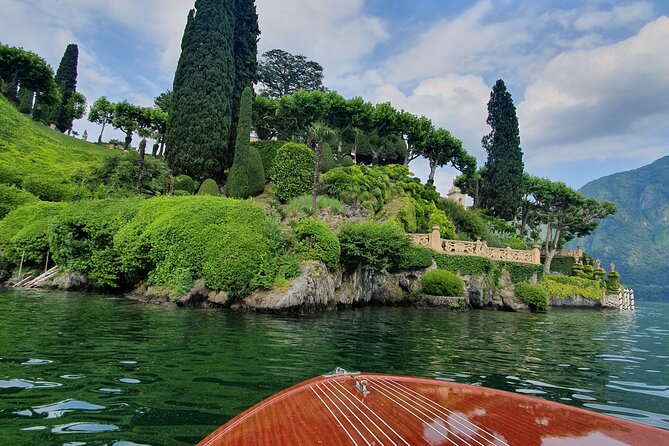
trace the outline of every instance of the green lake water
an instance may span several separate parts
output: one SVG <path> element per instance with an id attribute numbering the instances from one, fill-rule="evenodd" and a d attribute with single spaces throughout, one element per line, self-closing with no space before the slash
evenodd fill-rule
<path id="1" fill-rule="evenodd" d="M 577 310 L 554 310 L 544 314 L 518 314 L 487 311 L 456 313 L 397 308 L 369 308 L 305 316 L 270 316 L 223 311 L 187 310 L 151 306 L 106 296 L 0 290 L 0 445 L 153 445 L 191 445 L 241 411 L 284 388 L 340 366 L 347 369 L 428 377 L 491 387 L 541 397 L 669 429 L 669 304 L 639 304 L 636 312 Z"/>

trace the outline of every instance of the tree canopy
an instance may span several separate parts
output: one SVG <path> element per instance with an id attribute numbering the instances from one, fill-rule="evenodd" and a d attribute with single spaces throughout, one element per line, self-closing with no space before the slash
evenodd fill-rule
<path id="1" fill-rule="evenodd" d="M 53 79 L 53 71 L 43 58 L 32 52 L 19 48 L 0 44 L 0 78 L 2 86 L 2 92 L 10 101 L 17 102 L 17 94 L 19 86 L 36 93 L 43 103 L 53 103 L 58 97 L 58 91 Z"/>
<path id="2" fill-rule="evenodd" d="M 100 134 L 98 138 L 98 143 L 101 143 L 103 135 L 106 125 L 110 123 L 114 115 L 114 105 L 104 96 L 102 96 L 91 105 L 88 116 L 88 121 L 98 124 L 102 126 Z"/>
<path id="3" fill-rule="evenodd" d="M 312 61 L 301 55 L 294 55 L 280 49 L 273 49 L 263 54 L 263 58 L 258 64 L 258 75 L 261 86 L 261 95 L 276 99 L 300 90 L 310 91 L 315 90 L 323 90 L 323 68 L 318 62 Z"/>

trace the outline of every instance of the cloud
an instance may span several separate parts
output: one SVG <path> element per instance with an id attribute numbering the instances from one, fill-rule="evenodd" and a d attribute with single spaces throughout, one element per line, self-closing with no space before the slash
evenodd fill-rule
<path id="1" fill-rule="evenodd" d="M 567 160 L 573 157 L 584 159 L 627 156 L 630 150 L 658 151 L 655 145 L 648 145 L 658 130 L 669 130 L 669 43 L 669 18 L 661 17 L 642 28 L 637 35 L 615 44 L 561 54 L 549 62 L 537 80 L 529 84 L 525 92 L 525 98 L 518 108 L 523 146 L 534 163 L 540 163 L 539 159 Z"/>
<path id="2" fill-rule="evenodd" d="M 653 17 L 654 8 L 651 3 L 645 1 L 641 1 L 625 5 L 616 5 L 610 10 L 588 10 L 578 17 L 574 23 L 575 30 L 588 31 L 598 29 L 611 29 L 624 27 L 645 23 Z"/>

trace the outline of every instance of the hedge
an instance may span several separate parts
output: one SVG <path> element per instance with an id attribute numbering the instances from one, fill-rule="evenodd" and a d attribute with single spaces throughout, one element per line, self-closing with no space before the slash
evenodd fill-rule
<path id="1" fill-rule="evenodd" d="M 408 270 L 428 268 L 432 265 L 433 259 L 433 250 L 415 245 L 411 245 L 402 250 L 400 262 L 396 267 L 400 270 Z"/>
<path id="2" fill-rule="evenodd" d="M 211 179 L 206 179 L 202 184 L 198 192 L 198 195 L 203 196 L 203 195 L 214 196 L 220 196 L 220 190 L 215 180 Z"/>
<path id="3" fill-rule="evenodd" d="M 341 251 L 342 263 L 350 269 L 363 265 L 367 270 L 378 272 L 383 270 L 396 268 L 400 265 L 403 253 L 411 243 L 398 225 L 377 223 L 372 221 L 365 221 L 357 223 L 347 223 L 342 226 L 339 236 Z"/>
<path id="4" fill-rule="evenodd" d="M 566 298 L 575 296 L 579 296 L 588 299 L 599 301 L 604 293 L 605 289 L 598 281 L 577 277 L 571 277 L 559 275 L 544 276 L 543 283 L 549 297 Z"/>
<path id="5" fill-rule="evenodd" d="M 174 183 L 174 191 L 180 191 L 187 192 L 190 196 L 195 192 L 195 188 L 194 181 L 190 176 L 186 175 L 180 175 L 175 178 Z"/>
<path id="6" fill-rule="evenodd" d="M 424 275 L 422 279 L 423 293 L 431 295 L 439 296 L 456 297 L 464 295 L 464 285 L 461 279 L 451 272 L 443 269 L 438 269 L 436 270 L 430 271 Z"/>
<path id="7" fill-rule="evenodd" d="M 518 283 L 515 288 L 515 296 L 522 300 L 525 304 L 529 305 L 533 309 L 543 311 L 549 310 L 548 295 L 545 289 L 540 286 L 523 283 Z"/>
<path id="8" fill-rule="evenodd" d="M 289 143 L 281 147 L 277 153 L 271 172 L 272 172 L 273 192 L 281 201 L 285 202 L 293 198 L 309 193 L 312 189 L 315 161 L 315 154 L 310 148 L 303 144 Z"/>
<path id="9" fill-rule="evenodd" d="M 287 143 L 287 141 L 260 140 L 251 143 L 251 146 L 256 148 L 261 157 L 266 179 L 269 180 L 271 176 L 271 170 L 273 166 L 274 160 L 279 149 Z"/>
<path id="10" fill-rule="evenodd" d="M 301 220 L 295 229 L 295 233 L 297 240 L 296 247 L 296 251 L 306 256 L 306 258 L 323 261 L 329 270 L 335 270 L 339 264 L 341 250 L 338 238 L 322 220 L 311 217 Z"/>

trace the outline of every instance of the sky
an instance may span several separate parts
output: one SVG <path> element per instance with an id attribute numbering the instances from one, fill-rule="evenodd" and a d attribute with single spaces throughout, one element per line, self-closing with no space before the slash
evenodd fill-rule
<path id="1" fill-rule="evenodd" d="M 436 126 L 449 130 L 482 165 L 487 156 L 479 141 L 491 130 L 486 124 L 487 104 L 494 81 L 503 78 L 517 108 L 525 168 L 531 174 L 565 182 L 576 189 L 602 176 L 643 166 L 669 153 L 669 0 L 256 0 L 261 29 L 259 53 L 276 48 L 303 55 L 324 65 L 324 85 L 348 98 L 358 96 L 375 103 L 390 101 L 395 108 L 429 117 Z M 78 88 L 91 103 L 104 94 L 112 101 L 128 100 L 144 107 L 152 105 L 154 97 L 171 88 L 187 14 L 195 0 L 0 0 L 0 42 L 35 51 L 56 69 L 68 43 L 78 43 L 80 52 Z M 440 191 L 447 192 L 457 172 L 451 168 L 439 169 L 435 183 Z M 97 138 L 99 127 L 84 120 L 75 122 L 75 131 L 88 130 L 90 140 Z M 426 179 L 429 168 L 424 160 L 410 166 L 419 177 Z M 104 137 L 121 135 L 111 132 Z"/>

